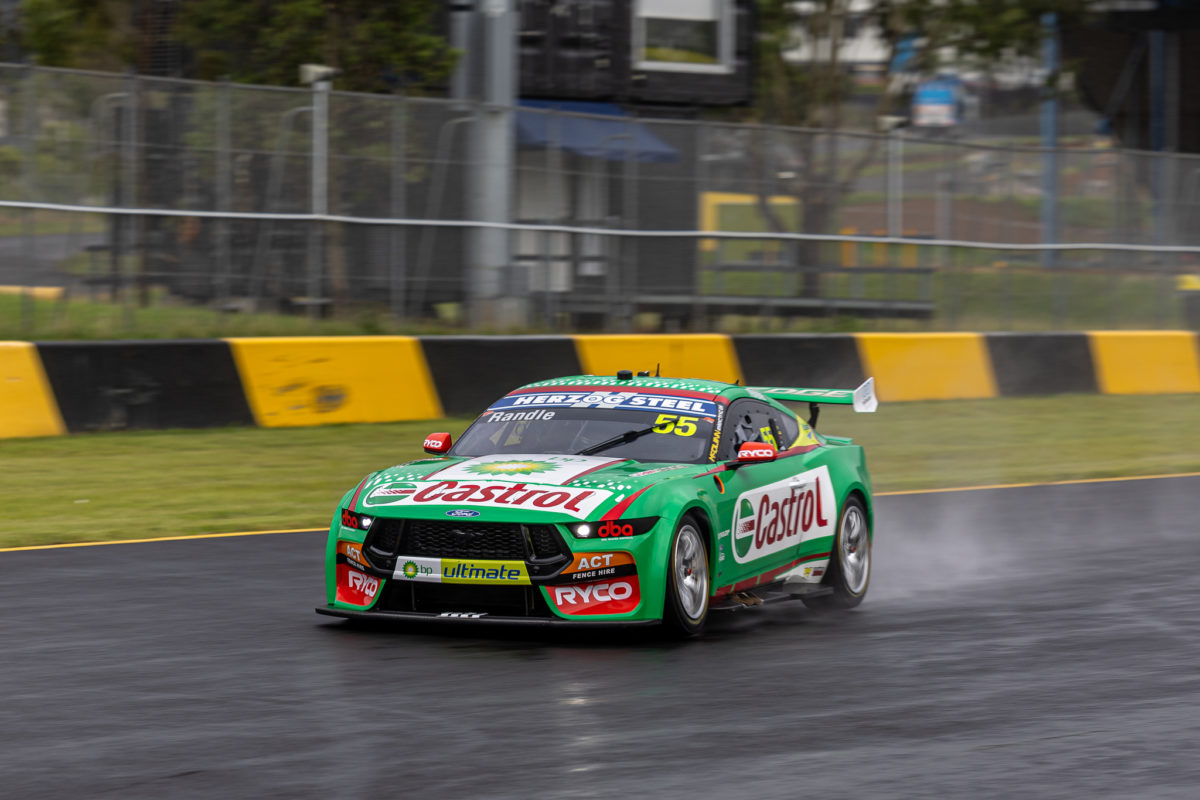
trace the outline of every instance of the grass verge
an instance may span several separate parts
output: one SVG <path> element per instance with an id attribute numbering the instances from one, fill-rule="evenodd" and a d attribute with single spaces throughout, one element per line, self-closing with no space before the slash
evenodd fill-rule
<path id="1" fill-rule="evenodd" d="M 435 430 L 462 431 L 467 419 L 298 429 L 236 429 L 109 433 L 0 442 L 0 507 L 7 511 L 0 520 L 0 547 L 182 535 L 213 532 L 325 527 L 342 494 L 371 470 L 420 456 L 424 433 Z M 852 436 L 866 447 L 877 492 L 1200 471 L 1200 396 L 1123 397 L 1076 395 L 1058 397 L 886 404 L 873 416 L 828 408 L 819 427 L 828 433 Z"/>

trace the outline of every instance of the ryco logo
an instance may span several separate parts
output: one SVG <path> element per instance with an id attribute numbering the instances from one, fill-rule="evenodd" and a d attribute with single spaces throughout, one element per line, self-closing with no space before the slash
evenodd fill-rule
<path id="1" fill-rule="evenodd" d="M 357 571 L 351 571 L 348 577 L 348 581 L 350 588 L 360 591 L 372 598 L 379 588 L 379 581 L 376 577 L 369 576 Z"/>
<path id="2" fill-rule="evenodd" d="M 339 564 L 337 568 L 337 584 L 336 599 L 341 602 L 352 605 L 361 606 L 367 606 L 373 601 L 380 588 L 381 584 L 379 579 L 364 573 L 345 564 Z"/>
<path id="3" fill-rule="evenodd" d="M 637 576 L 620 579 L 565 586 L 555 586 L 550 588 L 551 598 L 558 609 L 564 613 L 584 615 L 626 613 L 635 609 L 640 601 L 640 594 Z"/>

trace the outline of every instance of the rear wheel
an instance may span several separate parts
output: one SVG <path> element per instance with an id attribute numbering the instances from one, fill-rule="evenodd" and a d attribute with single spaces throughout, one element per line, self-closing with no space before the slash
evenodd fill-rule
<path id="1" fill-rule="evenodd" d="M 844 610 L 854 608 L 862 602 L 869 585 L 871 561 L 871 537 L 865 510 L 861 501 L 857 496 L 851 496 L 846 502 L 842 510 L 826 575 L 822 583 L 832 589 L 832 594 L 802 599 L 806 606 L 817 610 Z"/>
<path id="2" fill-rule="evenodd" d="M 707 616 L 710 588 L 710 581 L 707 554 L 701 529 L 692 516 L 685 516 L 680 522 L 673 537 L 668 562 L 667 588 L 663 617 L 664 624 L 675 633 L 684 636 L 696 636 L 703 630 Z"/>

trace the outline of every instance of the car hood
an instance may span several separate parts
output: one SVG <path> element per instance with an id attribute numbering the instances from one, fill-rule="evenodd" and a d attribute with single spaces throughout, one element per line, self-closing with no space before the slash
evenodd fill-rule
<path id="1" fill-rule="evenodd" d="M 622 511 L 651 485 L 674 479 L 689 478 L 711 469 L 711 465 L 656 463 L 592 456 L 574 456 L 551 454 L 508 454 L 463 458 L 425 459 L 392 467 L 370 476 L 355 493 L 354 509 L 379 516 L 429 518 L 457 517 L 499 521 L 542 520 L 548 522 L 593 519 L 616 509 Z"/>

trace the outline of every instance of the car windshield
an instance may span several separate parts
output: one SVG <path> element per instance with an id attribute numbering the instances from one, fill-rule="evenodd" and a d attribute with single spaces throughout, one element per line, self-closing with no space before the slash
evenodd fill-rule
<path id="1" fill-rule="evenodd" d="M 713 400 L 610 393 L 599 394 L 551 395 L 509 395 L 496 403 L 470 426 L 452 449 L 451 456 L 469 457 L 508 453 L 567 454 L 585 453 L 616 458 L 683 463 L 702 463 L 707 461 L 712 445 L 717 406 Z M 592 405 L 582 402 L 598 396 L 605 399 Z"/>

